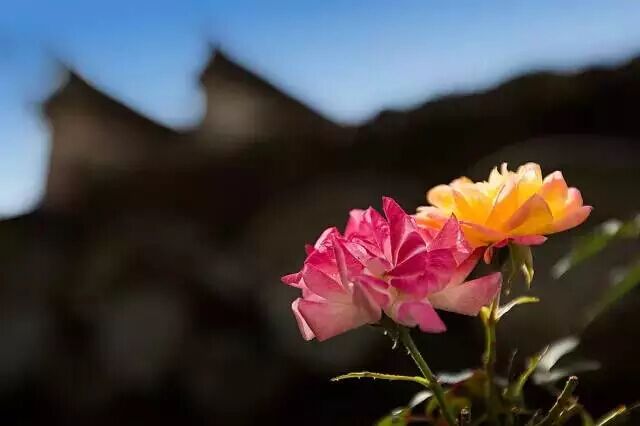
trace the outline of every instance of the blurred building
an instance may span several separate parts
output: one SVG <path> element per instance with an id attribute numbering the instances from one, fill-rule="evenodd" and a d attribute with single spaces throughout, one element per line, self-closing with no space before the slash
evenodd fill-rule
<path id="1" fill-rule="evenodd" d="M 234 419 L 224 424 L 255 424 L 258 418 L 286 422 L 305 416 L 309 424 L 358 424 L 406 401 L 406 395 L 391 394 L 375 384 L 337 387 L 325 382 L 328 375 L 356 368 L 401 370 L 412 366 L 398 354 L 390 351 L 384 337 L 367 328 L 319 345 L 302 342 L 288 308 L 296 292 L 278 283 L 280 275 L 295 270 L 303 255 L 302 247 L 329 224 L 342 225 L 350 208 L 378 205 L 381 195 L 396 196 L 409 211 L 423 202 L 425 188 L 468 172 L 478 179 L 495 163 L 537 161 L 549 168 L 562 168 L 571 184 L 583 188 L 584 199 L 597 206 L 591 224 L 612 216 L 623 217 L 640 209 L 640 197 L 629 197 L 639 186 L 640 126 L 635 116 L 640 92 L 640 59 L 612 69 L 595 68 L 571 75 L 540 73 L 519 77 L 481 93 L 446 96 L 405 112 L 388 111 L 357 127 L 336 125 L 216 50 L 200 77 L 208 108 L 200 126 L 183 132 L 172 130 L 138 114 L 70 71 L 67 81 L 42 108 L 51 129 L 51 157 L 46 191 L 41 205 L 33 213 L 0 224 L 0 373 L 1 381 L 0 415 L 36 425 L 51 416 L 63 423 L 115 424 L 128 412 L 132 422 L 211 424 L 211 420 Z M 532 322 L 530 314 L 515 315 L 504 343 L 532 351 L 547 340 L 580 330 L 579 313 L 604 288 L 606 269 L 599 264 L 559 285 L 545 273 L 571 240 L 566 235 L 549 244 L 549 251 L 536 260 L 539 291 L 551 295 L 546 317 Z M 453 369 L 475 363 L 477 351 L 456 351 L 460 344 L 481 347 L 481 339 L 467 339 L 476 326 L 470 318 L 446 317 L 452 333 L 434 338 L 438 349 L 428 354 L 437 368 Z M 606 326 L 600 333 L 635 357 L 624 341 L 634 337 L 612 333 Z M 527 342 L 518 341 L 519 330 L 535 324 Z M 609 379 L 623 385 L 630 381 L 613 368 Z M 16 401 L 35 410 L 16 411 Z M 326 403 L 318 414 L 318 400 Z"/>

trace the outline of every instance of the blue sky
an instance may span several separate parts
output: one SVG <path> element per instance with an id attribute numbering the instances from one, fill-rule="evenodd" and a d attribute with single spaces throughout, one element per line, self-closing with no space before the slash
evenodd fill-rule
<path id="1" fill-rule="evenodd" d="M 201 117 L 204 100 L 193 80 L 207 59 L 210 42 L 218 43 L 231 55 L 330 118 L 342 122 L 355 123 L 367 119 L 383 108 L 407 108 L 441 93 L 484 88 L 514 74 L 533 69 L 573 70 L 592 63 L 616 63 L 640 53 L 640 3 L 627 0 L 592 1 L 582 0 L 519 2 L 510 1 L 344 0 L 305 1 L 223 0 L 109 0 L 80 1 L 76 0 L 4 0 L 0 12 L 0 216 L 17 214 L 31 208 L 41 195 L 48 155 L 47 129 L 37 116 L 37 105 L 60 81 L 51 57 L 56 56 L 69 63 L 94 84 L 149 117 L 177 128 L 195 125 Z"/>

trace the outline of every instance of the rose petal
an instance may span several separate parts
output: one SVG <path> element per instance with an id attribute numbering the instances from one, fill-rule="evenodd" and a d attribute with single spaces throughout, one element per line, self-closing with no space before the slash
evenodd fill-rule
<path id="1" fill-rule="evenodd" d="M 565 202 L 568 196 L 568 188 L 565 179 L 560 171 L 556 171 L 546 176 L 540 189 L 539 193 L 544 199 L 548 205 L 554 217 L 559 217 L 565 207 Z"/>
<path id="2" fill-rule="evenodd" d="M 395 319 L 401 324 L 411 327 L 418 325 L 421 331 L 431 333 L 440 333 L 446 331 L 446 327 L 432 306 L 426 302 L 404 302 L 399 305 L 397 309 L 397 315 Z"/>
<path id="3" fill-rule="evenodd" d="M 284 283 L 294 287 L 301 287 L 302 276 L 302 272 L 298 272 L 298 273 L 289 274 L 281 277 L 281 281 Z"/>
<path id="4" fill-rule="evenodd" d="M 293 312 L 301 334 L 306 341 L 312 340 L 315 336 L 313 332 L 302 315 L 299 310 L 299 304 L 302 299 L 298 298 L 292 302 L 291 308 Z"/>
<path id="5" fill-rule="evenodd" d="M 337 267 L 339 273 L 342 286 L 346 289 L 346 284 L 350 281 L 351 277 L 360 273 L 364 267 L 361 261 L 354 256 L 350 250 L 346 247 L 346 243 L 341 239 L 334 236 L 333 239 L 333 249 Z"/>
<path id="6" fill-rule="evenodd" d="M 384 308 L 388 307 L 390 303 L 390 296 L 388 292 L 389 285 L 384 280 L 368 275 L 361 275 L 354 278 L 354 282 L 358 284 L 364 291 L 366 291 L 379 307 Z"/>
<path id="7" fill-rule="evenodd" d="M 342 284 L 333 279 L 332 277 L 316 267 L 310 264 L 306 264 L 303 270 L 303 276 L 306 287 L 314 293 L 326 299 L 337 300 L 344 300 L 349 297 L 349 296 Z"/>
<path id="8" fill-rule="evenodd" d="M 586 220 L 592 211 L 593 207 L 589 206 L 582 206 L 568 215 L 553 224 L 552 231 L 554 233 L 564 231 L 579 225 Z"/>
<path id="9" fill-rule="evenodd" d="M 521 235 L 527 235 L 544 234 L 550 227 L 553 222 L 553 217 L 549 208 L 543 198 L 539 194 L 535 194 L 522 204 L 505 225 L 505 231 L 510 231 L 509 233 L 514 236 Z"/>
<path id="10" fill-rule="evenodd" d="M 323 341 L 352 329 L 359 327 L 368 323 L 373 323 L 377 319 L 368 315 L 366 311 L 353 304 L 309 301 L 303 299 L 299 299 L 297 307 L 301 317 L 319 341 Z"/>
<path id="11" fill-rule="evenodd" d="M 401 263 L 422 250 L 426 250 L 426 245 L 422 237 L 417 231 L 417 226 L 411 217 L 392 199 L 388 197 L 383 197 L 383 208 L 389 224 L 390 238 L 392 261 L 395 264 Z"/>
<path id="12" fill-rule="evenodd" d="M 435 308 L 466 315 L 476 316 L 481 307 L 488 305 L 493 300 L 500 288 L 501 280 L 501 273 L 497 272 L 471 281 L 466 282 L 456 286 L 448 286 L 441 291 L 428 296 L 430 301 Z"/>
<path id="13" fill-rule="evenodd" d="M 432 241 L 428 245 L 428 250 L 447 249 L 451 250 L 457 262 L 459 262 L 466 258 L 472 250 L 465 238 L 459 223 L 454 214 L 452 215 Z"/>
<path id="14" fill-rule="evenodd" d="M 527 200 L 532 196 L 538 192 L 542 185 L 542 176 L 540 167 L 538 164 L 530 162 L 519 167 L 517 171 L 518 185 L 518 194 L 519 200 Z"/>
<path id="15" fill-rule="evenodd" d="M 518 199 L 517 182 L 513 176 L 507 176 L 504 181 L 497 194 L 490 213 L 485 223 L 489 227 L 496 229 L 501 229 L 506 221 L 511 217 L 518 207 Z"/>
<path id="16" fill-rule="evenodd" d="M 460 225 L 468 242 L 474 247 L 487 246 L 492 242 L 499 241 L 507 237 L 507 235 L 501 232 L 482 225 L 464 221 L 460 221 Z"/>
<path id="17" fill-rule="evenodd" d="M 438 185 L 427 192 L 427 201 L 432 205 L 436 207 L 445 211 L 450 212 L 454 209 L 454 202 L 452 190 L 450 186 L 446 185 Z"/>
<path id="18" fill-rule="evenodd" d="M 484 248 L 477 248 L 461 263 L 453 274 L 449 283 L 448 286 L 456 286 L 464 282 L 464 281 L 473 270 L 477 264 L 480 258 L 484 252 Z"/>

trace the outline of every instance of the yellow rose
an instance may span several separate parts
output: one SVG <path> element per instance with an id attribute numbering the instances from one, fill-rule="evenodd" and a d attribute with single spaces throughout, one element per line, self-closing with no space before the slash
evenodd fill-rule
<path id="1" fill-rule="evenodd" d="M 516 172 L 509 171 L 504 162 L 500 171 L 495 167 L 490 174 L 488 181 L 474 182 L 465 177 L 458 178 L 448 185 L 438 185 L 427 192 L 427 199 L 431 206 L 419 207 L 416 215 L 417 223 L 426 228 L 439 229 L 453 213 L 460 222 L 465 236 L 473 247 L 505 245 L 509 240 L 524 245 L 540 244 L 546 239 L 542 236 L 573 228 L 586 220 L 592 210 L 592 206 L 584 206 L 581 194 L 578 189 L 568 187 L 561 172 L 556 171 L 543 178 L 539 164 L 528 163 L 519 167 Z"/>

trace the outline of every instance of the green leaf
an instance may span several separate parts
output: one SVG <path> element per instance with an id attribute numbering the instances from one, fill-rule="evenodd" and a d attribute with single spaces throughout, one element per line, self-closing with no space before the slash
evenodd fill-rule
<path id="1" fill-rule="evenodd" d="M 609 220 L 599 225 L 589 234 L 579 239 L 568 255 L 560 259 L 552 268 L 552 274 L 555 278 L 559 278 L 575 266 L 589 259 L 603 250 L 613 242 L 620 239 L 631 239 L 640 237 L 640 214 L 626 222 L 615 219 Z"/>
<path id="2" fill-rule="evenodd" d="M 600 368 L 600 364 L 595 361 L 577 361 L 560 368 L 555 366 L 561 358 L 575 350 L 579 343 L 579 339 L 574 336 L 568 336 L 549 345 L 541 358 L 535 371 L 532 377 L 533 382 L 538 385 L 544 385 L 552 383 L 578 373 L 596 370 Z"/>
<path id="3" fill-rule="evenodd" d="M 608 291 L 606 291 L 604 295 L 589 314 L 589 321 L 591 321 L 604 312 L 617 302 L 624 296 L 633 290 L 640 282 L 640 260 L 638 260 L 629 267 L 626 270 Z"/>
<path id="4" fill-rule="evenodd" d="M 583 409 L 580 413 L 582 424 L 582 426 L 595 426 L 595 423 L 593 419 L 589 413 L 584 410 Z"/>
<path id="5" fill-rule="evenodd" d="M 534 372 L 548 350 L 548 347 L 540 353 L 528 359 L 526 368 L 515 381 L 509 384 L 505 391 L 505 398 L 519 405 L 523 405 L 523 389 L 529 378 Z"/>
<path id="6" fill-rule="evenodd" d="M 406 407 L 401 407 L 394 410 L 388 415 L 379 420 L 376 424 L 378 426 L 403 426 L 408 425 L 412 414 L 412 410 L 417 406 L 421 404 L 432 396 L 432 392 L 428 391 L 421 391 L 415 395 Z"/>
<path id="7" fill-rule="evenodd" d="M 595 426 L 611 426 L 619 424 L 627 418 L 629 411 L 626 406 L 622 405 L 611 411 L 603 416 L 597 421 Z"/>
<path id="8" fill-rule="evenodd" d="M 537 297 L 523 296 L 524 297 L 519 297 L 512 300 L 499 308 L 497 312 L 496 316 L 498 320 L 516 306 L 524 304 L 536 303 L 540 301 Z"/>
<path id="9" fill-rule="evenodd" d="M 396 410 L 391 414 L 380 419 L 376 424 L 376 426 L 408 426 L 408 419 L 411 414 L 411 410 L 405 408 Z"/>

